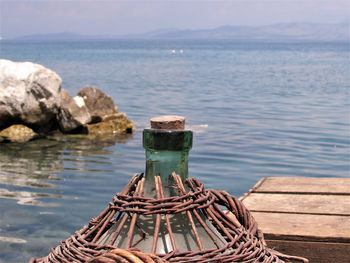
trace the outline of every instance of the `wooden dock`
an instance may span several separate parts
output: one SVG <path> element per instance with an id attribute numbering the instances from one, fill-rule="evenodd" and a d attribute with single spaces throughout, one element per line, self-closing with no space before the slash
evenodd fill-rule
<path id="1" fill-rule="evenodd" d="M 258 182 L 248 193 L 241 198 L 246 206 L 252 213 L 259 225 L 259 227 L 264 233 L 268 246 L 277 250 L 283 253 L 305 257 L 309 259 L 311 263 L 350 263 L 350 178 L 316 178 L 294 177 L 267 177 Z"/>

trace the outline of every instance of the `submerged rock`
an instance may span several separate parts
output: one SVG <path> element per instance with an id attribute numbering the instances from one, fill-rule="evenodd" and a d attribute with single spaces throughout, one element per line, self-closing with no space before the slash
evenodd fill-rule
<path id="1" fill-rule="evenodd" d="M 1 141 L 17 142 L 21 143 L 26 142 L 38 137 L 38 134 L 33 131 L 33 130 L 21 124 L 17 124 L 9 127 L 1 131 L 0 134 Z"/>
<path id="2" fill-rule="evenodd" d="M 104 121 L 97 123 L 92 124 L 88 124 L 85 126 L 87 134 L 92 135 L 113 134 L 133 133 L 134 126 L 133 122 L 128 119 L 124 113 L 115 113 L 117 114 L 109 115 Z"/>
<path id="3" fill-rule="evenodd" d="M 87 107 L 91 117 L 91 122 L 94 123 L 100 122 L 104 120 L 109 116 L 117 113 L 117 110 L 112 98 L 106 94 L 96 87 L 84 87 L 86 88 L 82 88 L 78 93 L 78 96 L 81 96 L 84 100 L 86 107 Z"/>
<path id="4" fill-rule="evenodd" d="M 56 117 L 60 104 L 61 78 L 54 72 L 40 65 L 28 62 L 14 62 L 7 60 L 0 60 L 0 127 L 5 127 L 11 124 L 18 123 L 24 123 L 31 126 L 42 127 L 48 125 Z"/>
<path id="5" fill-rule="evenodd" d="M 91 121 L 91 117 L 86 106 L 83 98 L 79 96 L 72 98 L 66 90 L 61 90 L 61 105 L 57 117 L 58 123 L 62 132 L 69 132 L 78 128 L 90 122 Z"/>

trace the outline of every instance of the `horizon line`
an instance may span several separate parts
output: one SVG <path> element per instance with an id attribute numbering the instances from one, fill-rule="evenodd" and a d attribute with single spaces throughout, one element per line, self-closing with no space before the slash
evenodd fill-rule
<path id="1" fill-rule="evenodd" d="M 281 22 L 258 25 L 233 24 L 225 24 L 214 27 L 200 28 L 161 28 L 145 31 L 139 33 L 121 34 L 93 34 L 70 31 L 45 32 L 41 33 L 33 33 L 11 37 L 1 36 L 0 34 L 0 40 L 18 40 L 22 38 L 33 37 L 37 37 L 49 35 L 58 35 L 62 34 L 73 35 L 79 37 L 92 37 L 97 38 L 95 37 L 110 38 L 135 38 L 136 36 L 147 35 L 145 34 L 155 33 L 159 31 L 169 31 L 167 32 L 176 31 L 202 31 L 219 29 L 225 27 L 238 27 L 255 28 L 272 26 L 281 25 L 290 25 L 295 24 L 304 25 L 308 24 L 315 25 L 348 25 L 350 30 L 350 22 L 337 22 L 333 23 L 315 22 L 306 22 L 296 21 L 294 22 Z"/>

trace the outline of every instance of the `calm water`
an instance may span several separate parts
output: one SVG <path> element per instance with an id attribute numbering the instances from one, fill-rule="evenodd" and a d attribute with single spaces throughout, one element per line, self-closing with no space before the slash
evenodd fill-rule
<path id="1" fill-rule="evenodd" d="M 350 177 L 350 98 L 349 94 L 350 72 L 348 44 L 284 44 L 187 41 L 93 41 L 87 42 L 35 43 L 0 42 L 0 57 L 20 61 L 28 60 L 42 64 L 58 72 L 63 79 L 63 86 L 74 95 L 83 85 L 97 85 L 113 97 L 120 109 L 136 122 L 137 130 L 133 136 L 121 138 L 105 138 L 101 141 L 71 138 L 41 140 L 21 145 L 0 145 L 0 262 L 25 262 L 32 256 L 42 256 L 47 254 L 50 248 L 88 222 L 91 217 L 98 214 L 121 187 L 125 185 L 131 174 L 144 170 L 144 152 L 141 142 L 141 130 L 147 126 L 149 117 L 162 114 L 177 114 L 186 116 L 189 127 L 195 131 L 194 147 L 190 154 L 190 174 L 204 181 L 207 187 L 224 189 L 237 196 L 242 194 L 263 176 Z"/>

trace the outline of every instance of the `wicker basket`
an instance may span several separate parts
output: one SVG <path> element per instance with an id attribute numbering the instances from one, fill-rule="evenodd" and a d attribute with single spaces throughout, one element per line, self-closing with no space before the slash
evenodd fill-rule
<path id="1" fill-rule="evenodd" d="M 175 184 L 171 187 L 177 192 L 178 196 L 164 198 L 162 182 L 159 176 L 155 176 L 156 198 L 143 197 L 145 179 L 143 174 L 137 174 L 129 182 L 122 192 L 114 196 L 106 209 L 97 217 L 92 219 L 87 226 L 78 231 L 51 251 L 49 255 L 43 258 L 32 259 L 32 263 L 58 262 L 191 262 L 309 262 L 303 258 L 285 255 L 271 249 L 266 246 L 263 235 L 251 214 L 239 200 L 224 191 L 212 190 L 207 190 L 201 182 L 194 178 L 187 179 L 184 185 L 179 175 L 172 173 Z M 197 246 L 195 250 L 181 251 L 177 249 L 178 245 L 174 235 L 172 217 L 179 213 L 187 219 Z M 165 253 L 156 253 L 156 248 L 159 241 L 159 232 L 161 227 L 166 230 L 170 240 L 172 251 Z M 139 223 L 140 218 L 151 214 L 155 218 L 152 235 L 147 234 Z M 133 250 L 145 238 L 152 239 L 152 246 L 150 251 L 142 251 Z M 213 247 L 205 249 L 201 236 L 197 232 L 200 227 L 212 241 Z M 116 248 L 119 239 L 124 228 L 128 229 L 124 247 Z M 218 239 L 219 234 L 224 240 Z"/>

